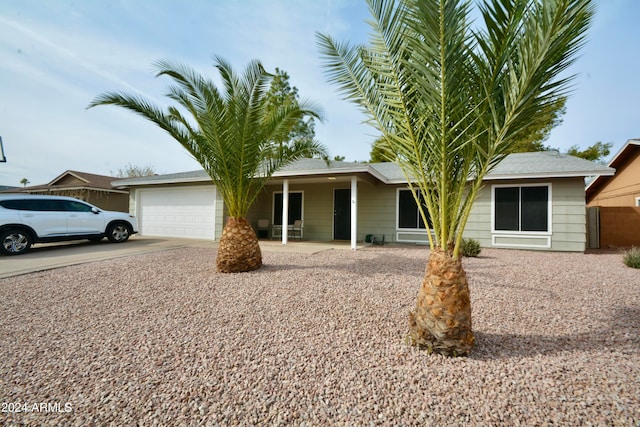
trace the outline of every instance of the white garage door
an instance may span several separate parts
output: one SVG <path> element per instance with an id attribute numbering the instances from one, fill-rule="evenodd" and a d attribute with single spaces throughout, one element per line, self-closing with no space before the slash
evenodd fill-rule
<path id="1" fill-rule="evenodd" d="M 179 187 L 160 189 L 149 189 L 139 190 L 139 196 L 137 202 L 137 213 L 140 229 L 140 234 L 144 236 L 179 237 L 213 240 L 215 235 L 215 208 L 216 190 L 212 185 L 205 187 Z"/>

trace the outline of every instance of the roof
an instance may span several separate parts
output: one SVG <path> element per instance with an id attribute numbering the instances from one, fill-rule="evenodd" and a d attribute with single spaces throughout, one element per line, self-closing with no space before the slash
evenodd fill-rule
<path id="1" fill-rule="evenodd" d="M 615 169 L 586 160 L 568 155 L 555 152 L 536 152 L 534 153 L 518 153 L 509 155 L 489 174 L 484 179 L 489 180 L 573 177 L 582 177 L 598 175 L 614 175 Z M 385 184 L 399 184 L 406 183 L 407 179 L 399 166 L 395 163 L 360 163 L 333 161 L 327 162 L 320 159 L 301 159 L 284 167 L 273 174 L 273 178 L 312 177 L 314 176 L 368 174 Z M 204 170 L 127 179 L 114 181 L 112 184 L 117 187 L 182 183 L 211 182 L 210 178 Z"/>
<path id="2" fill-rule="evenodd" d="M 609 163 L 608 166 L 612 168 L 619 169 L 627 163 L 634 159 L 635 156 L 640 155 L 640 139 L 629 139 L 625 144 L 612 159 Z M 595 179 L 588 184 L 586 190 L 586 194 L 587 202 L 589 202 L 591 198 L 595 196 L 599 189 L 603 187 L 612 177 L 608 175 L 598 175 Z"/>
<path id="3" fill-rule="evenodd" d="M 115 192 L 123 192 L 114 188 L 111 183 L 116 179 L 115 177 L 70 170 L 67 170 L 46 184 L 26 187 L 17 189 L 15 191 L 30 193 L 34 192 L 70 190 L 89 190 Z"/>
<path id="4" fill-rule="evenodd" d="M 484 178 L 487 180 L 541 178 L 582 177 L 600 175 L 613 175 L 616 171 L 609 167 L 584 159 L 554 151 L 541 151 L 543 152 L 521 153 L 515 153 L 507 156 Z"/>

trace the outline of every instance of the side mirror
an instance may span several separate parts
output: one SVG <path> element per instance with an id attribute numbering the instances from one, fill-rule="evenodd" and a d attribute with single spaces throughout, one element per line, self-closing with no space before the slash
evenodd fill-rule
<path id="1" fill-rule="evenodd" d="M 91 213 L 92 212 L 95 214 L 99 214 L 100 212 L 96 207 L 92 207 L 91 209 Z"/>

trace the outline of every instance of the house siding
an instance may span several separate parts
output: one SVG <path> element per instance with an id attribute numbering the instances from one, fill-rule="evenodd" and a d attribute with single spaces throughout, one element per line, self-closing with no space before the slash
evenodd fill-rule
<path id="1" fill-rule="evenodd" d="M 620 206 L 637 207 L 635 199 L 640 198 L 640 146 L 635 151 L 635 156 L 632 160 L 618 168 L 615 175 L 607 181 L 588 204 L 590 206 L 601 206 L 605 207 L 616 206 Z"/>
<path id="2" fill-rule="evenodd" d="M 478 196 L 463 234 L 464 237 L 478 240 L 483 247 L 505 247 L 529 249 L 584 252 L 586 245 L 586 214 L 584 198 L 584 181 L 581 177 L 544 180 L 511 180 L 487 182 Z M 552 225 L 550 235 L 537 235 L 524 233 L 515 235 L 507 233 L 492 232 L 491 197 L 493 185 L 529 185 L 532 184 L 551 184 Z"/>
<path id="3" fill-rule="evenodd" d="M 395 241 L 396 229 L 395 230 L 396 203 L 395 186 L 379 184 L 375 185 L 369 182 L 360 180 L 357 185 L 358 208 L 357 213 L 358 220 L 357 241 L 364 241 L 367 234 L 372 234 L 381 239 L 383 234 L 386 241 Z M 338 182 L 331 184 L 298 184 L 290 181 L 289 192 L 303 191 L 303 212 L 304 228 L 303 235 L 306 240 L 328 241 L 333 240 L 333 231 L 334 189 L 350 189 L 350 182 Z M 256 228 L 259 219 L 269 219 L 269 223 L 273 225 L 273 193 L 282 191 L 282 185 L 268 185 L 263 190 L 252 207 L 248 215 L 249 221 Z"/>

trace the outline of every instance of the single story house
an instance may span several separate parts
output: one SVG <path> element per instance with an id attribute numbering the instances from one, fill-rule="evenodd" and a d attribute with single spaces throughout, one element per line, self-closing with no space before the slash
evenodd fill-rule
<path id="1" fill-rule="evenodd" d="M 407 186 L 407 180 L 396 163 L 373 163 L 327 162 L 317 159 L 302 159 L 276 172 L 258 197 L 247 216 L 256 230 L 267 219 L 270 234 L 287 243 L 288 233 L 281 233 L 282 224 L 293 225 L 295 220 L 302 220 L 301 237 L 307 240 L 323 241 L 340 240 L 351 241 L 352 248 L 372 235 L 387 242 L 428 243 L 427 227 L 420 217 L 417 206 Z M 578 158 L 554 152 L 509 154 L 486 178 L 464 233 L 465 237 L 474 238 L 484 247 L 517 248 L 562 251 L 584 251 L 586 241 L 585 176 L 613 175 L 614 169 Z M 220 238 L 225 218 L 224 204 L 207 174 L 200 171 L 118 180 L 113 185 L 130 191 L 130 213 L 138 217 L 141 235 L 216 239 Z"/>
<path id="2" fill-rule="evenodd" d="M 596 233 L 590 233 L 589 246 L 595 248 L 614 248 L 640 246 L 640 139 L 630 139 L 612 159 L 607 166 L 616 169 L 615 175 L 599 175 L 589 183 L 586 189 L 586 199 L 590 229 L 595 229 Z"/>
<path id="3" fill-rule="evenodd" d="M 56 195 L 74 197 L 85 201 L 105 210 L 129 212 L 129 191 L 126 189 L 118 189 L 113 187 L 111 183 L 117 178 L 109 176 L 100 175 L 77 171 L 67 170 L 46 184 L 13 189 L 8 191 L 15 192 L 20 192 L 34 194 L 41 194 Z"/>

